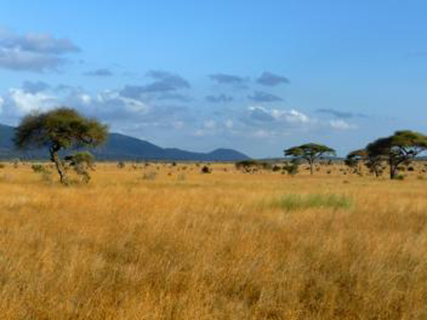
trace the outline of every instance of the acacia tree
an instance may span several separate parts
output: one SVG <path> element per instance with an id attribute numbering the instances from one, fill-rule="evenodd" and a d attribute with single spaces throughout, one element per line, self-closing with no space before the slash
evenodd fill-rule
<path id="1" fill-rule="evenodd" d="M 34 113 L 24 117 L 15 132 L 14 142 L 17 148 L 24 149 L 32 147 L 39 148 L 47 147 L 50 154 L 50 159 L 55 165 L 60 178 L 60 182 L 66 185 L 69 183 L 64 163 L 59 156 L 59 152 L 66 149 L 86 147 L 95 147 L 106 141 L 108 134 L 108 129 L 106 125 L 100 124 L 97 120 L 85 118 L 72 108 L 65 107 L 61 107 L 53 110 L 41 113 Z"/>
<path id="2" fill-rule="evenodd" d="M 357 173 L 361 173 L 360 163 L 363 162 L 368 169 L 378 177 L 381 175 L 381 164 L 385 158 L 380 155 L 369 154 L 369 152 L 365 149 L 360 149 L 350 152 L 345 159 L 345 164 L 356 171 Z"/>
<path id="3" fill-rule="evenodd" d="M 381 138 L 369 144 L 366 149 L 370 156 L 383 157 L 388 161 L 390 173 L 390 179 L 396 178 L 398 171 L 398 167 L 403 164 L 407 165 L 418 155 L 427 149 L 427 136 L 420 133 L 407 130 L 403 131 L 397 131 L 391 137 Z"/>
<path id="4" fill-rule="evenodd" d="M 284 150 L 284 156 L 291 156 L 298 159 L 302 159 L 308 162 L 310 168 L 310 172 L 312 176 L 314 173 L 314 164 L 316 160 L 325 155 L 331 155 L 331 156 L 335 155 L 335 150 L 327 146 L 313 143 L 309 143 L 294 147 Z"/>

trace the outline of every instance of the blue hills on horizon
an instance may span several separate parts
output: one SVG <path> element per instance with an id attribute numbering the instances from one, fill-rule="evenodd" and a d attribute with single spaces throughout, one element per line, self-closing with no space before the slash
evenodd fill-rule
<path id="1" fill-rule="evenodd" d="M 93 153 L 98 160 L 109 161 L 223 161 L 225 162 L 238 161 L 250 159 L 247 155 L 232 149 L 228 149 L 220 148 L 208 153 L 191 152 L 175 148 L 162 148 L 144 140 L 117 133 L 110 133 L 107 141 L 103 146 L 88 151 Z M 0 159 L 11 159 L 15 158 L 31 160 L 37 160 L 48 159 L 49 155 L 47 150 L 39 149 L 28 150 L 24 151 L 16 150 L 13 143 L 14 127 L 0 124 Z"/>

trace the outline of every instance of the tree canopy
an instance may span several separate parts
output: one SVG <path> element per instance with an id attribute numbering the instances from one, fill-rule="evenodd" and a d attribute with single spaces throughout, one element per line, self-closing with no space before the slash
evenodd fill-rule
<path id="1" fill-rule="evenodd" d="M 384 159 L 381 155 L 377 155 L 371 154 L 365 149 L 359 149 L 354 151 L 353 151 L 348 154 L 345 160 L 345 164 L 351 168 L 353 168 L 358 174 L 362 174 L 359 165 L 362 161 L 366 167 L 373 173 L 374 173 L 376 177 L 380 176 L 382 172 L 381 164 Z"/>
<path id="2" fill-rule="evenodd" d="M 16 146 L 22 149 L 32 147 L 46 147 L 60 150 L 70 148 L 76 148 L 86 146 L 95 147 L 102 143 L 106 140 L 108 129 L 106 125 L 100 124 L 97 120 L 85 118 L 72 108 L 63 107 L 42 113 L 35 113 L 25 116 L 17 128 L 14 141 Z"/>
<path id="3" fill-rule="evenodd" d="M 367 146 L 366 150 L 370 156 L 384 157 L 388 161 L 390 169 L 390 178 L 394 179 L 397 174 L 399 165 L 404 164 L 409 164 L 411 160 L 424 151 L 427 150 L 427 136 L 417 132 L 406 130 L 404 131 L 397 131 L 391 136 L 378 139 Z"/>
<path id="4" fill-rule="evenodd" d="M 47 147 L 50 153 L 51 159 L 55 164 L 62 183 L 67 183 L 66 173 L 62 162 L 59 158 L 58 151 L 65 149 L 87 147 L 95 147 L 105 142 L 108 135 L 108 126 L 101 124 L 96 120 L 84 117 L 75 110 L 67 107 L 61 107 L 53 110 L 41 113 L 35 113 L 25 116 L 16 129 L 14 141 L 17 148 L 24 149 L 33 147 L 38 148 Z"/>
<path id="5" fill-rule="evenodd" d="M 309 163 L 310 167 L 311 174 L 315 173 L 314 172 L 313 167 L 316 160 L 325 155 L 331 155 L 331 156 L 335 155 L 335 150 L 325 145 L 312 143 L 304 144 L 303 145 L 297 146 L 284 150 L 284 156 L 290 156 L 303 159 Z"/>

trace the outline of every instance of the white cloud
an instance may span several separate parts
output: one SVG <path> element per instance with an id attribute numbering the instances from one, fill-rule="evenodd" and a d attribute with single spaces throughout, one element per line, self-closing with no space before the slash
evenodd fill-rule
<path id="1" fill-rule="evenodd" d="M 347 122 L 341 119 L 337 119 L 339 120 L 330 120 L 329 122 L 330 126 L 334 129 L 343 130 L 357 129 L 357 126 L 350 124 Z"/>
<path id="2" fill-rule="evenodd" d="M 32 93 L 26 92 L 21 89 L 10 89 L 8 93 L 2 98 L 4 107 L 2 111 L 7 113 L 10 115 L 22 116 L 33 111 L 39 110 L 42 111 L 48 110 L 58 105 L 58 99 L 54 96 L 42 92 Z"/>
<path id="3" fill-rule="evenodd" d="M 313 121 L 305 114 L 301 112 L 294 109 L 289 110 L 271 109 L 259 106 L 253 106 L 248 108 L 249 114 L 250 119 L 259 122 L 273 122 L 293 124 L 307 124 Z"/>

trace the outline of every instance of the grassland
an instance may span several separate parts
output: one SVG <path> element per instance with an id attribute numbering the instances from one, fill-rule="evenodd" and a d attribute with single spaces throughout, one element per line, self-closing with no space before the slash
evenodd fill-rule
<path id="1" fill-rule="evenodd" d="M 29 165 L 7 165 L 0 170 L 0 313 L 2 319 L 427 319 L 427 181 L 414 174 L 403 181 L 389 181 L 368 176 L 344 175 L 339 168 L 323 169 L 312 177 L 305 172 L 294 177 L 271 172 L 244 174 L 233 169 L 232 165 L 214 165 L 212 174 L 201 174 L 198 166 L 185 164 L 144 166 L 136 169 L 129 165 L 119 170 L 115 164 L 99 164 L 90 184 L 61 187 L 56 181 L 50 182 L 32 171 Z"/>

